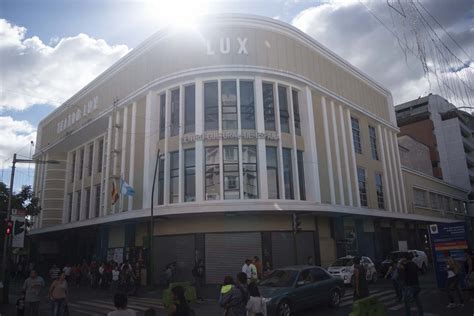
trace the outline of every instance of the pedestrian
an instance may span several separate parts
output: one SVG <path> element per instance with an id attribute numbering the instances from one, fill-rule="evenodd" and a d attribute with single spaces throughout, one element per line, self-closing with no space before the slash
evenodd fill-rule
<path id="1" fill-rule="evenodd" d="M 248 279 L 248 283 L 253 282 L 257 282 L 258 280 L 258 271 L 256 266 L 252 260 L 249 265 L 250 269 L 250 279 Z"/>
<path id="2" fill-rule="evenodd" d="M 247 280 L 247 276 L 244 272 L 240 272 L 237 276 L 237 284 L 234 284 L 232 277 L 226 276 L 224 280 L 224 284 L 221 288 L 221 294 L 219 300 L 220 306 L 224 308 L 224 316 L 246 316 L 246 306 L 248 299 L 248 293 L 246 287 Z"/>
<path id="3" fill-rule="evenodd" d="M 386 280 L 389 276 L 391 278 L 392 284 L 394 288 L 397 299 L 400 301 L 402 300 L 402 289 L 400 281 L 400 271 L 399 264 L 397 261 L 393 261 L 387 272 L 384 277 Z"/>
<path id="4" fill-rule="evenodd" d="M 248 313 L 248 316 L 265 316 L 267 315 L 266 306 L 266 302 L 264 298 L 262 298 L 259 292 L 258 287 L 256 283 L 252 282 L 248 286 L 249 299 L 246 306 L 246 309 Z"/>
<path id="5" fill-rule="evenodd" d="M 66 264 L 63 269 L 64 274 L 65 272 L 66 281 L 68 282 L 70 281 L 72 269 L 70 265 L 68 264 Z"/>
<path id="6" fill-rule="evenodd" d="M 51 301 L 52 311 L 52 316 L 61 316 L 65 315 L 65 311 L 67 302 L 68 292 L 68 285 L 65 276 L 64 271 L 51 285 L 49 291 L 49 296 Z"/>
<path id="7" fill-rule="evenodd" d="M 467 249 L 466 251 L 465 249 L 465 282 L 467 293 L 467 297 L 470 301 L 474 300 L 474 253 Z"/>
<path id="8" fill-rule="evenodd" d="M 361 258 L 359 257 L 354 257 L 353 261 L 354 263 L 354 301 L 359 300 L 365 298 L 369 296 L 369 291 L 367 282 L 366 277 L 366 270 L 364 266 L 360 264 Z"/>
<path id="9" fill-rule="evenodd" d="M 194 279 L 194 283 L 196 291 L 197 298 L 199 301 L 203 301 L 202 290 L 204 283 L 204 264 L 202 260 L 203 259 L 198 259 L 195 263 L 195 264 L 192 270 L 192 274 Z"/>
<path id="10" fill-rule="evenodd" d="M 119 280 L 120 271 L 118 270 L 118 266 L 119 265 L 115 264 L 113 269 L 112 272 L 112 289 L 114 292 L 117 291 Z"/>
<path id="11" fill-rule="evenodd" d="M 37 273 L 34 269 L 30 271 L 30 276 L 24 282 L 23 287 L 23 291 L 25 291 L 25 316 L 39 316 L 39 307 L 41 298 L 40 294 L 42 289 L 44 286 L 44 282 L 43 278 L 37 275 Z"/>
<path id="12" fill-rule="evenodd" d="M 262 263 L 259 258 L 258 256 L 254 256 L 254 258 L 253 263 L 256 268 L 257 276 L 258 279 L 261 279 L 263 276 L 263 268 Z"/>
<path id="13" fill-rule="evenodd" d="M 463 307 L 464 303 L 460 286 L 460 280 L 459 276 L 460 274 L 460 268 L 457 262 L 449 255 L 446 258 L 446 278 L 447 276 L 446 287 L 447 293 L 448 295 L 449 303 L 446 307 L 448 308 Z M 457 305 L 454 301 L 453 291 L 457 294 L 459 302 Z"/>
<path id="14" fill-rule="evenodd" d="M 170 316 L 190 316 L 190 308 L 185 298 L 184 291 L 183 287 L 179 286 L 175 286 L 177 287 L 173 287 L 171 291 L 173 296 L 173 302 L 170 308 L 170 310 L 168 314 Z"/>
<path id="15" fill-rule="evenodd" d="M 101 288 L 105 288 L 105 282 L 106 284 L 104 272 L 105 270 L 105 266 L 103 262 L 98 269 L 99 277 L 99 284 Z"/>
<path id="16" fill-rule="evenodd" d="M 116 293 L 114 296 L 114 305 L 116 309 L 117 310 L 108 313 L 107 316 L 137 316 L 136 312 L 127 308 L 128 300 L 127 295 L 123 293 Z"/>
<path id="17" fill-rule="evenodd" d="M 272 269 L 271 265 L 269 261 L 266 261 L 263 272 L 263 276 L 266 277 L 271 274 L 272 270 Z"/>
<path id="18" fill-rule="evenodd" d="M 421 316 L 423 315 L 423 307 L 421 301 L 419 297 L 420 291 L 420 287 L 418 277 L 418 273 L 419 269 L 416 263 L 412 261 L 414 255 L 410 252 L 406 254 L 405 259 L 400 267 L 400 274 L 403 285 L 402 289 L 405 308 L 405 312 L 406 316 L 411 316 L 411 304 L 415 302 L 418 311 L 418 315 Z"/>
<path id="19" fill-rule="evenodd" d="M 58 278 L 60 271 L 60 270 L 54 263 L 53 265 L 49 271 L 49 275 L 52 281 L 56 280 Z"/>
<path id="20" fill-rule="evenodd" d="M 245 273 L 246 274 L 248 279 L 251 279 L 251 272 L 250 263 L 251 263 L 250 259 L 246 259 L 243 266 L 242 267 L 241 272 Z"/>
<path id="21" fill-rule="evenodd" d="M 19 316 L 24 316 L 25 314 L 25 292 L 23 291 L 22 290 L 21 294 L 16 303 L 16 315 Z"/>

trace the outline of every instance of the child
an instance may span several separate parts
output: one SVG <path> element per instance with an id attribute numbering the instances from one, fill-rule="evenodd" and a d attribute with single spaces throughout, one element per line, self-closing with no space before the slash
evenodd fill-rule
<path id="1" fill-rule="evenodd" d="M 19 298 L 16 303 L 17 309 L 16 315 L 19 316 L 24 316 L 25 304 L 25 292 L 22 292 L 20 297 Z"/>

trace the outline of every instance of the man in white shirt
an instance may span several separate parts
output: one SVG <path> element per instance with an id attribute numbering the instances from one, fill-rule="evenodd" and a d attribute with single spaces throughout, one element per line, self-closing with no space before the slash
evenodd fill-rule
<path id="1" fill-rule="evenodd" d="M 122 293 L 116 293 L 114 297 L 114 305 L 116 309 L 117 310 L 108 313 L 107 316 L 137 316 L 136 312 L 127 308 L 128 300 L 126 295 Z"/>
<path id="2" fill-rule="evenodd" d="M 250 280 L 252 277 L 252 270 L 250 264 L 251 266 L 251 261 L 250 259 L 246 259 L 241 271 L 247 275 L 247 279 Z"/>
<path id="3" fill-rule="evenodd" d="M 72 270 L 69 264 L 68 265 L 67 263 L 63 269 L 64 274 L 65 272 L 66 281 L 69 282 L 70 280 L 71 270 Z"/>

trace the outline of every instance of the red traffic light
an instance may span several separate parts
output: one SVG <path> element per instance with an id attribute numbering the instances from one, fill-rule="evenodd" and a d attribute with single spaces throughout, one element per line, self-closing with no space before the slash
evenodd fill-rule
<path id="1" fill-rule="evenodd" d="M 7 223 L 6 231 L 6 235 L 11 235 L 13 230 L 13 222 L 10 220 L 8 220 Z"/>

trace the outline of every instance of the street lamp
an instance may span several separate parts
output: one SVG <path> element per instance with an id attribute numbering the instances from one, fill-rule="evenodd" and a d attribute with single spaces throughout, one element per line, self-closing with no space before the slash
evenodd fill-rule
<path id="1" fill-rule="evenodd" d="M 4 287 L 3 290 L 3 302 L 6 303 L 8 302 L 9 282 L 9 272 L 10 252 L 8 248 L 10 248 L 11 240 L 11 236 L 5 235 L 3 248 L 2 267 L 0 272 Z M 22 159 L 17 159 L 17 155 L 16 152 L 13 156 L 11 176 L 10 179 L 10 186 L 8 203 L 6 219 L 8 222 L 11 218 L 12 209 L 13 189 L 16 163 L 23 163 L 46 164 L 59 164 L 59 161 L 53 160 Z"/>

